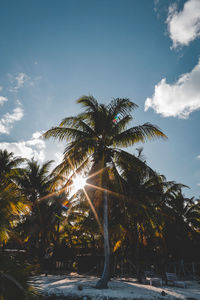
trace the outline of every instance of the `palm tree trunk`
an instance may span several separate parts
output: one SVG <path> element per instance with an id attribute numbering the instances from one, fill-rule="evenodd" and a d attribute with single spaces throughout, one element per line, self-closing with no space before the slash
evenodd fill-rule
<path id="1" fill-rule="evenodd" d="M 102 274 L 101 279 L 97 282 L 96 287 L 96 288 L 100 289 L 104 289 L 108 288 L 107 284 L 109 280 L 109 272 L 110 254 L 109 238 L 108 231 L 108 206 L 107 191 L 104 191 L 104 203 L 103 216 L 104 222 L 103 226 L 104 232 L 104 256 L 105 256 L 103 273 Z"/>
<path id="2" fill-rule="evenodd" d="M 134 223 L 136 238 L 135 256 L 135 263 L 137 271 L 137 277 L 140 282 L 140 270 L 139 255 L 140 246 L 139 243 L 139 237 L 138 224 L 136 220 L 135 219 Z"/>

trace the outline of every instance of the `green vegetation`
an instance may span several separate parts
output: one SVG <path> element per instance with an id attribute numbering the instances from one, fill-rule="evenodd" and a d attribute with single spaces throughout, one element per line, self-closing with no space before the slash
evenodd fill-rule
<path id="1" fill-rule="evenodd" d="M 5 286 L 10 282 L 20 292 L 28 290 L 27 277 L 34 272 L 29 265 L 27 273 L 27 262 L 41 263 L 48 248 L 57 249 L 64 245 L 68 247 L 68 256 L 72 260 L 77 253 L 104 253 L 105 259 L 104 269 L 101 280 L 97 282 L 97 288 L 105 288 L 109 279 L 109 259 L 112 255 L 133 261 L 139 277 L 140 263 L 145 260 L 151 261 L 188 260 L 197 259 L 200 248 L 200 203 L 198 199 L 184 197 L 182 190 L 185 185 L 169 181 L 162 175 L 156 173 L 145 160 L 142 148 L 134 149 L 135 154 L 127 152 L 123 148 L 134 146 L 138 143 L 158 138 L 167 139 L 165 135 L 157 126 L 147 123 L 139 126 L 127 127 L 133 122 L 131 112 L 138 107 L 128 99 L 113 99 L 109 105 L 100 104 L 92 97 L 83 96 L 77 101 L 85 109 L 77 116 L 64 118 L 60 125 L 49 130 L 44 134 L 44 138 L 52 138 L 66 143 L 61 164 L 50 172 L 51 160 L 40 166 L 37 161 L 14 157 L 12 153 L 6 151 L 0 151 L 0 245 L 2 249 L 8 248 L 25 249 L 27 258 L 22 265 L 24 271 L 18 272 L 17 257 L 12 260 L 12 267 L 5 268 L 4 261 L 0 260 L 0 277 L 3 284 L 1 293 L 5 299 L 10 299 L 7 295 Z M 85 188 L 81 189 L 71 196 L 71 187 L 75 176 L 84 174 L 87 179 Z M 75 254 L 69 254 L 69 250 Z"/>

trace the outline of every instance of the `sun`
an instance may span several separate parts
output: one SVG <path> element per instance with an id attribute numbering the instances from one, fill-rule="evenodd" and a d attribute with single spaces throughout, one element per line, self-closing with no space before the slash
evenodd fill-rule
<path id="1" fill-rule="evenodd" d="M 79 190 L 84 188 L 85 187 L 87 178 L 85 178 L 81 175 L 76 175 L 74 179 L 73 180 L 73 190 L 76 192 Z"/>

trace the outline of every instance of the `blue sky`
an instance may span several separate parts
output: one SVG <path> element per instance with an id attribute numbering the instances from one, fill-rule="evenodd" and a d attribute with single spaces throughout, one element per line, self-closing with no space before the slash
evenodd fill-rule
<path id="1" fill-rule="evenodd" d="M 148 121 L 159 126 L 169 136 L 167 141 L 154 141 L 144 144 L 144 153 L 148 162 L 153 169 L 166 176 L 168 180 L 173 180 L 188 185 L 190 189 L 184 191 L 185 195 L 198 197 L 200 193 L 200 141 L 199 137 L 200 97 L 200 66 L 199 62 L 200 0 L 154 0 L 28 0 L 6 0 L 0 0 L 0 47 L 1 51 L 0 66 L 0 147 L 29 158 L 34 157 L 41 162 L 50 159 L 60 162 L 63 146 L 57 142 L 46 142 L 40 139 L 40 133 L 58 124 L 61 119 L 67 116 L 77 114 L 81 109 L 74 101 L 82 95 L 92 95 L 102 102 L 107 103 L 114 97 L 128 97 L 140 106 L 134 113 L 133 124 L 142 124 Z M 129 149 L 132 153 L 135 149 Z"/>

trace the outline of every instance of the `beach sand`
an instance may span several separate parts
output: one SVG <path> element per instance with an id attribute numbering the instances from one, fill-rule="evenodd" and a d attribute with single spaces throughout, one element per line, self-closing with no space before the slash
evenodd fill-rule
<path id="1" fill-rule="evenodd" d="M 147 300 L 154 299 L 177 299 L 200 300 L 200 284 L 196 281 L 187 281 L 189 287 L 185 288 L 181 288 L 169 286 L 158 287 L 142 284 L 137 283 L 137 280 L 133 278 L 122 278 L 112 279 L 108 284 L 109 289 L 100 290 L 96 289 L 95 285 L 98 279 L 97 277 L 89 276 L 82 276 L 74 273 L 69 275 L 48 275 L 46 278 L 44 274 L 37 276 L 33 277 L 30 282 L 34 286 L 38 288 L 44 295 L 49 296 L 54 296 L 59 297 L 56 299 L 62 299 L 62 297 L 68 297 L 68 299 L 81 299 L 85 300 L 96 299 L 100 300 L 107 299 L 116 299 L 131 300 L 138 299 L 142 300 L 149 299 Z"/>

